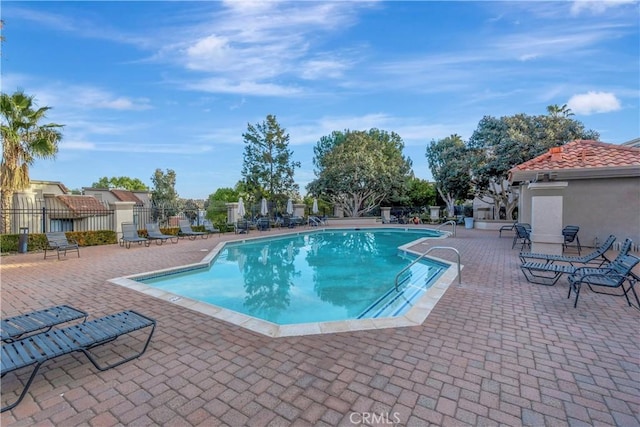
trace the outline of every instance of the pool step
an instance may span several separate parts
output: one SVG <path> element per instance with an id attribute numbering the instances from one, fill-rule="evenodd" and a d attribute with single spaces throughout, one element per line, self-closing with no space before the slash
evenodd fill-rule
<path id="1" fill-rule="evenodd" d="M 427 290 L 432 280 L 442 272 L 443 268 L 438 266 L 428 265 L 418 262 L 412 266 L 399 278 L 398 291 L 395 290 L 395 285 L 362 312 L 358 317 L 359 319 L 366 318 L 372 318 L 393 317 L 403 314 L 411 308 L 416 301 L 420 299 Z"/>

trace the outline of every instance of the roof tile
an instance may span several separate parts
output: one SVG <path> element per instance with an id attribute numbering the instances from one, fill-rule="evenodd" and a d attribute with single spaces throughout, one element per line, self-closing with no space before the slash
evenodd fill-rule
<path id="1" fill-rule="evenodd" d="M 72 211 L 77 214 L 80 213 L 105 213 L 109 211 L 100 201 L 93 196 L 81 195 L 59 195 L 55 197 L 65 204 Z"/>

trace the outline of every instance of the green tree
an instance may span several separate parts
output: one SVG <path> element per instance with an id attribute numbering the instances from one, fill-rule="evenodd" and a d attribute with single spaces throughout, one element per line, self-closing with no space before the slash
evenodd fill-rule
<path id="1" fill-rule="evenodd" d="M 168 168 L 165 174 L 159 167 L 151 178 L 154 187 L 151 191 L 151 196 L 156 212 L 153 219 L 165 222 L 169 216 L 175 216 L 181 209 L 178 198 L 178 195 L 175 189 L 176 177 L 176 172 Z"/>
<path id="2" fill-rule="evenodd" d="M 280 126 L 274 115 L 268 115 L 264 121 L 255 125 L 247 124 L 247 132 L 243 136 L 245 144 L 242 173 L 246 190 L 253 201 L 260 200 L 263 196 L 273 200 L 275 195 L 283 195 L 292 196 L 298 193 L 299 187 L 294 181 L 295 168 L 300 168 L 300 163 L 292 160 L 293 153 L 289 148 L 289 136 L 285 129 Z"/>
<path id="3" fill-rule="evenodd" d="M 476 196 L 494 205 L 494 212 L 499 212 L 501 207 L 505 207 L 507 219 L 511 219 L 518 202 L 517 194 L 513 193 L 507 179 L 508 171 L 515 166 L 546 152 L 549 148 L 562 145 L 575 139 L 599 139 L 599 134 L 592 130 L 586 130 L 581 122 L 570 118 L 570 111 L 563 107 L 551 106 L 547 109 L 550 115 L 530 116 L 525 114 L 496 118 L 487 115 L 481 120 L 468 143 L 471 154 L 471 174 Z"/>
<path id="4" fill-rule="evenodd" d="M 29 168 L 37 158 L 54 158 L 58 151 L 58 144 L 62 138 L 62 134 L 60 130 L 63 126 L 55 123 L 40 124 L 50 107 L 37 108 L 34 104 L 34 98 L 25 94 L 21 91 L 17 91 L 12 95 L 0 93 L 0 113 L 2 117 L 1 130 L 3 152 L 0 167 L 0 200 L 3 232 L 7 234 L 10 230 L 10 217 L 7 213 L 11 206 L 14 192 L 25 189 L 30 185 Z"/>
<path id="5" fill-rule="evenodd" d="M 113 188 L 124 189 L 132 191 L 144 191 L 149 189 L 140 179 L 136 178 L 132 178 L 124 176 L 118 177 L 113 177 L 109 178 L 105 176 L 92 184 L 92 188 Z"/>
<path id="6" fill-rule="evenodd" d="M 407 182 L 411 175 L 411 160 L 403 156 L 404 143 L 399 135 L 375 129 L 368 131 L 356 131 L 334 132 L 329 136 L 321 138 L 314 149 L 314 160 L 316 179 L 306 187 L 315 196 L 320 196 L 341 207 L 345 215 L 352 217 L 360 216 L 378 207 L 382 201 L 398 197 L 406 191 Z"/>
<path id="7" fill-rule="evenodd" d="M 414 177 L 411 177 L 408 182 L 408 186 L 406 194 L 407 202 L 411 207 L 427 207 L 436 203 L 436 186 L 428 181 Z"/>
<path id="8" fill-rule="evenodd" d="M 206 216 L 209 219 L 218 226 L 226 224 L 227 216 L 227 209 L 226 204 L 228 203 L 237 202 L 240 196 L 239 192 L 235 189 L 231 188 L 218 188 L 213 194 L 209 195 Z"/>
<path id="9" fill-rule="evenodd" d="M 471 178 L 469 174 L 468 151 L 464 142 L 459 135 L 455 134 L 438 141 L 432 141 L 427 148 L 426 155 L 429 167 L 436 184 L 437 191 L 445 202 L 447 207 L 448 216 L 452 218 L 455 214 L 455 205 L 457 200 L 466 200 L 469 196 L 471 192 Z"/>

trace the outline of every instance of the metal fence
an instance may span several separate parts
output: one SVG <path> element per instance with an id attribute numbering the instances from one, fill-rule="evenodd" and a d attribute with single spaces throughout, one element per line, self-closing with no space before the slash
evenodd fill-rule
<path id="1" fill-rule="evenodd" d="M 60 231 L 114 230 L 114 212 L 106 206 L 102 207 L 78 207 L 74 209 L 62 206 L 48 205 L 43 201 L 20 200 L 10 209 L 4 211 L 3 214 L 9 216 L 10 227 L 7 234 L 17 234 L 25 229 L 30 233 L 40 233 Z"/>

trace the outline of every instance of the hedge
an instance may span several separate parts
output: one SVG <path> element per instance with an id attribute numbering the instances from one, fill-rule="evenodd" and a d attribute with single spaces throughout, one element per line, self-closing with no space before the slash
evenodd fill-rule
<path id="1" fill-rule="evenodd" d="M 102 230 L 98 231 L 89 231 L 67 232 L 65 233 L 68 239 L 78 242 L 79 246 L 93 246 L 117 243 L 117 237 L 115 232 L 110 230 Z M 18 252 L 19 234 L 5 234 L 0 236 L 0 252 L 4 254 Z M 45 234 L 40 233 L 38 234 L 28 234 L 27 247 L 28 252 L 34 252 L 43 250 L 47 245 L 47 240 Z"/>

